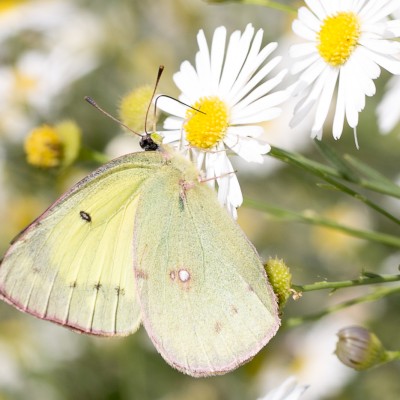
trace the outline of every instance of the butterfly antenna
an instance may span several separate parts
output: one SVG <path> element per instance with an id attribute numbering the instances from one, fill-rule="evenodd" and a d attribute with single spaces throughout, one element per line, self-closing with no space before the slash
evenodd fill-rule
<path id="1" fill-rule="evenodd" d="M 147 126 L 148 116 L 151 106 L 153 100 L 159 83 L 161 76 L 164 70 L 164 65 L 160 65 L 159 67 L 157 76 L 156 81 L 152 95 L 147 109 L 145 117 L 145 124 L 144 128 L 146 135 L 150 135 L 149 134 L 147 130 Z M 153 131 L 156 131 L 156 126 L 155 128 L 156 120 L 156 108 L 155 106 L 154 115 L 154 122 Z"/>
<path id="2" fill-rule="evenodd" d="M 111 119 L 116 122 L 120 125 L 133 133 L 138 136 L 142 137 L 142 135 L 137 132 L 133 130 L 125 124 L 99 106 L 91 97 L 87 96 L 85 96 L 84 99 L 91 105 L 105 115 Z"/>
<path id="3" fill-rule="evenodd" d="M 157 102 L 160 98 L 165 97 L 175 101 L 187 107 L 205 115 L 207 114 L 201 110 L 191 106 L 186 103 L 185 103 L 181 101 L 180 100 L 168 95 L 162 94 L 157 97 L 155 101 L 155 110 L 157 109 L 156 104 L 157 106 Z"/>

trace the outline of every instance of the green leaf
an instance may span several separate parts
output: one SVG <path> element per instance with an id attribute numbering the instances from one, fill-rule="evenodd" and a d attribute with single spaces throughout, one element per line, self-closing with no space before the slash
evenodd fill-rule
<path id="1" fill-rule="evenodd" d="M 325 142 L 318 140 L 314 140 L 314 142 L 320 151 L 323 155 L 338 171 L 342 175 L 343 179 L 353 182 L 356 182 L 358 179 L 357 175 L 355 175 L 353 170 L 350 167 L 345 161 L 345 160 L 336 153 L 331 146 L 330 146 Z"/>

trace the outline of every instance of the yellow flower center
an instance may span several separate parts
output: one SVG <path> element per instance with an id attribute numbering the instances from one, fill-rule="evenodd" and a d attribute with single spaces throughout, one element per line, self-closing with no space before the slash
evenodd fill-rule
<path id="1" fill-rule="evenodd" d="M 187 122 L 183 125 L 186 132 L 186 138 L 190 145 L 198 148 L 207 149 L 211 148 L 221 141 L 225 135 L 229 124 L 228 110 L 224 102 L 217 97 L 202 97 L 192 106 L 198 110 L 188 109 L 186 113 L 186 118 Z"/>
<path id="2" fill-rule="evenodd" d="M 358 21 L 357 15 L 352 12 L 341 12 L 333 16 L 327 17 L 323 22 L 318 37 L 319 43 L 317 47 L 320 55 L 328 64 L 335 67 L 343 65 L 348 59 L 350 57 L 356 46 L 361 33 L 359 19 Z"/>
<path id="3" fill-rule="evenodd" d="M 15 69 L 14 74 L 14 90 L 16 94 L 22 97 L 26 96 L 30 91 L 34 90 L 37 86 L 37 79 L 33 77 L 23 73 Z"/>
<path id="4" fill-rule="evenodd" d="M 62 153 L 62 144 L 58 135 L 55 129 L 48 125 L 42 125 L 42 126 L 35 128 L 26 139 L 24 145 L 28 163 L 37 167 L 50 168 L 60 165 Z"/>

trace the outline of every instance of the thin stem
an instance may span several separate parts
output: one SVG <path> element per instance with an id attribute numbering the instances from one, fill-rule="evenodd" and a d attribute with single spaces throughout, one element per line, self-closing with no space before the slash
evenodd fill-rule
<path id="1" fill-rule="evenodd" d="M 360 230 L 343 225 L 340 224 L 334 221 L 317 215 L 313 211 L 296 212 L 259 202 L 255 200 L 246 198 L 244 202 L 245 206 L 261 211 L 285 220 L 295 221 L 305 223 L 322 226 L 334 229 L 355 237 L 375 242 L 382 244 L 400 248 L 400 239 L 399 237 L 377 232 Z"/>
<path id="2" fill-rule="evenodd" d="M 392 221 L 400 225 L 400 220 L 385 210 L 375 203 L 369 200 L 368 198 L 345 185 L 339 182 L 334 179 L 328 177 L 324 177 L 324 180 L 337 188 L 343 192 L 360 201 L 387 218 Z"/>
<path id="3" fill-rule="evenodd" d="M 288 164 L 296 166 L 308 171 L 324 179 L 327 177 L 331 177 L 339 179 L 344 179 L 361 187 L 379 193 L 388 195 L 393 197 L 400 198 L 400 187 L 394 184 L 389 185 L 387 183 L 376 180 L 369 180 L 354 176 L 354 173 L 350 176 L 342 174 L 336 169 L 308 159 L 300 154 L 290 152 L 274 147 L 272 147 L 268 155 L 280 160 Z"/>
<path id="4" fill-rule="evenodd" d="M 385 354 L 387 358 L 386 358 L 385 362 L 389 362 L 397 360 L 400 360 L 400 351 L 386 351 Z"/>
<path id="5" fill-rule="evenodd" d="M 109 157 L 102 153 L 86 147 L 81 147 L 79 157 L 80 160 L 91 161 L 93 161 L 100 164 L 103 164 L 109 161 L 110 161 Z"/>
<path id="6" fill-rule="evenodd" d="M 306 322 L 314 321 L 319 319 L 324 316 L 344 309 L 351 306 L 367 302 L 376 301 L 380 299 L 388 296 L 394 294 L 400 293 L 400 285 L 399 287 L 381 288 L 376 290 L 372 293 L 335 305 L 329 307 L 317 313 L 306 316 L 293 318 L 289 318 L 284 324 L 285 328 L 292 328 L 300 325 Z"/>
<path id="7" fill-rule="evenodd" d="M 246 4 L 259 5 L 264 6 L 281 11 L 292 14 L 297 14 L 297 9 L 293 7 L 286 5 L 282 4 L 278 2 L 266 0 L 241 0 L 242 4 Z"/>
<path id="8" fill-rule="evenodd" d="M 325 289 L 337 289 L 350 287 L 364 285 L 383 283 L 393 282 L 400 281 L 400 275 L 379 275 L 371 277 L 367 276 L 362 276 L 358 279 L 333 282 L 323 281 L 310 284 L 302 285 L 292 285 L 292 288 L 298 292 L 306 292 Z"/>
<path id="9" fill-rule="evenodd" d="M 281 149 L 273 148 L 269 154 L 283 161 L 300 167 L 323 179 L 327 182 L 343 192 L 362 202 L 393 222 L 400 225 L 400 220 L 363 195 L 359 193 L 333 178 L 345 179 L 353 183 L 359 183 L 362 181 L 353 174 L 349 173 L 344 174 L 339 171 L 307 159 L 307 158 L 297 154 L 287 152 Z"/>

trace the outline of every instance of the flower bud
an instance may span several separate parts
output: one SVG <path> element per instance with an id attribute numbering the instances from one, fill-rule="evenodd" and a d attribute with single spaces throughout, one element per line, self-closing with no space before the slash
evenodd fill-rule
<path id="1" fill-rule="evenodd" d="M 48 125 L 41 125 L 30 132 L 30 133 L 26 139 L 24 146 L 28 163 L 37 167 L 50 168 L 59 166 L 62 158 L 62 143 L 54 128 Z"/>
<path id="2" fill-rule="evenodd" d="M 360 326 L 355 326 L 342 329 L 338 333 L 339 338 L 335 352 L 340 361 L 346 365 L 358 371 L 365 370 L 389 360 L 388 359 L 388 355 L 381 342 L 375 334 Z"/>
<path id="3" fill-rule="evenodd" d="M 292 276 L 289 269 L 283 260 L 276 258 L 274 259 L 270 258 L 265 265 L 265 269 L 267 273 L 268 278 L 278 299 L 279 307 L 281 310 L 285 304 L 291 293 Z"/>
<path id="4" fill-rule="evenodd" d="M 80 139 L 81 133 L 79 127 L 73 121 L 64 121 L 53 126 L 45 124 L 37 127 L 30 132 L 25 141 L 24 146 L 27 162 L 34 166 L 44 168 L 52 168 L 70 165 L 76 158 L 79 152 L 80 146 Z"/>
<path id="5" fill-rule="evenodd" d="M 138 88 L 132 91 L 122 98 L 122 100 L 120 104 L 119 113 L 122 122 L 133 130 L 139 133 L 144 132 L 144 126 L 147 110 L 153 94 L 153 87 L 147 85 Z M 154 107 L 151 107 L 148 114 L 147 126 L 151 129 L 155 122 L 154 117 Z"/>

